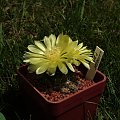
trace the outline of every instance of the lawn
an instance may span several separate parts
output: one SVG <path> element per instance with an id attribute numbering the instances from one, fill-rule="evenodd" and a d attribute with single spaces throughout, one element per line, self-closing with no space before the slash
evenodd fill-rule
<path id="1" fill-rule="evenodd" d="M 96 120 L 120 120 L 120 86 L 119 88 L 120 82 L 120 51 L 120 1 L 118 0 L 23 0 L 1 0 L 0 3 L 0 112 L 7 106 L 12 106 L 13 97 L 18 95 L 19 91 L 18 80 L 16 77 L 16 70 L 23 62 L 23 54 L 25 53 L 27 45 L 33 43 L 33 40 L 42 40 L 44 36 L 50 35 L 51 33 L 57 35 L 61 33 L 67 34 L 74 40 L 79 40 L 79 42 L 84 42 L 84 44 L 94 51 L 96 46 L 98 46 L 104 50 L 105 52 L 100 65 L 99 70 L 103 72 L 109 79 L 107 82 L 106 90 L 102 96 L 100 105 L 99 106 L 97 115 Z M 18 117 L 15 119 L 21 120 L 21 117 L 14 107 L 14 114 Z"/>

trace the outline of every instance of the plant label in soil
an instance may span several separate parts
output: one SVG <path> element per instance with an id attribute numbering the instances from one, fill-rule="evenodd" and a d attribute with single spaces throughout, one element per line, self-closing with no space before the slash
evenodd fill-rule
<path id="1" fill-rule="evenodd" d="M 93 79 L 96 73 L 96 69 L 98 69 L 100 63 L 103 55 L 104 53 L 104 52 L 101 48 L 100 49 L 97 45 L 93 56 L 94 61 L 95 62 L 90 64 L 90 68 L 87 72 L 86 77 L 86 79 L 90 80 L 94 80 Z"/>

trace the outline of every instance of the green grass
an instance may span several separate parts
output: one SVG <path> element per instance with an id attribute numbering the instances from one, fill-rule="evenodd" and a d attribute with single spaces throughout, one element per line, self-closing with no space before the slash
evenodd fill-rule
<path id="1" fill-rule="evenodd" d="M 100 65 L 99 70 L 103 72 L 109 79 L 104 95 L 102 96 L 101 103 L 99 107 L 98 117 L 95 119 L 102 120 L 119 120 L 120 116 L 120 79 L 119 81 L 120 75 L 119 73 L 120 69 L 120 52 L 119 54 L 120 46 L 120 0 L 23 0 L 25 1 L 19 0 L 1 0 L 0 3 L 0 63 L 0 95 L 8 94 L 11 89 L 16 91 L 17 87 L 16 70 L 22 62 L 23 58 L 22 57 L 26 49 L 27 45 L 33 42 L 33 40 L 41 40 L 45 35 L 49 35 L 52 33 L 56 35 L 61 33 L 68 34 L 74 40 L 78 39 L 80 42 L 84 42 L 84 45 L 86 45 L 94 51 L 94 50 L 97 45 L 102 48 L 105 52 L 104 56 Z"/>

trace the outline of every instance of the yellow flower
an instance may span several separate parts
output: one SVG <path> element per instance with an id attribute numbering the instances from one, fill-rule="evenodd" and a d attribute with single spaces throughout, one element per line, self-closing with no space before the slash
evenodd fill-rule
<path id="1" fill-rule="evenodd" d="M 68 53 L 65 50 L 68 45 L 69 47 L 69 36 L 60 34 L 56 39 L 55 35 L 52 35 L 52 34 L 48 37 L 44 36 L 44 45 L 43 43 L 39 41 L 35 41 L 35 45 L 30 45 L 29 44 L 28 49 L 30 52 L 26 52 L 24 55 L 25 60 L 23 62 L 30 63 L 29 68 L 30 71 L 32 72 L 36 71 L 36 74 L 41 74 L 45 72 L 46 72 L 51 75 L 54 75 L 56 71 L 57 66 L 61 72 L 65 74 L 69 73 L 68 72 L 67 65 L 69 69 L 74 72 L 74 69 L 70 62 L 68 60 L 66 54 Z"/>
<path id="2" fill-rule="evenodd" d="M 93 58 L 92 57 L 93 54 L 90 49 L 89 51 L 86 46 L 84 47 L 83 48 L 83 43 L 78 44 L 78 41 L 70 41 L 69 45 L 67 49 L 67 52 L 69 49 L 69 51 L 68 55 L 70 60 L 71 60 L 71 63 L 76 65 L 77 66 L 78 66 L 82 63 L 86 68 L 90 69 L 89 63 L 92 62 L 93 62 Z"/>
<path id="3" fill-rule="evenodd" d="M 32 72 L 36 71 L 36 74 L 41 74 L 45 72 L 49 74 L 50 75 L 54 75 L 56 71 L 57 68 L 59 68 L 59 69 L 63 74 L 67 74 L 68 72 L 68 68 L 72 71 L 74 72 L 75 71 L 72 65 L 72 64 L 76 64 L 74 65 L 78 66 L 82 63 L 83 65 L 89 69 L 89 62 L 93 62 L 92 54 L 91 50 L 89 50 L 85 47 L 83 47 L 83 43 L 79 44 L 78 45 L 78 41 L 72 41 L 72 39 L 67 35 L 60 34 L 56 39 L 56 36 L 52 34 L 48 37 L 45 36 L 43 40 L 44 40 L 44 45 L 43 43 L 39 41 L 35 41 L 34 45 L 29 45 L 28 48 L 29 52 L 27 52 L 24 54 L 24 58 L 25 58 L 24 62 L 29 63 L 29 65 L 28 69 Z"/>

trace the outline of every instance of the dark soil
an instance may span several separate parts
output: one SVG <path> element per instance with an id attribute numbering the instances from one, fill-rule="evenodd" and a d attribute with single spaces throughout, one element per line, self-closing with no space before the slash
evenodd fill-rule
<path id="1" fill-rule="evenodd" d="M 96 84 L 92 81 L 88 80 L 85 79 L 83 74 L 79 71 L 77 69 L 75 73 L 72 73 L 72 72 L 68 75 L 67 76 L 60 73 L 56 75 L 51 77 L 52 76 L 46 75 L 48 74 L 37 75 L 34 73 L 28 73 L 27 78 L 30 82 L 31 83 L 38 89 L 45 98 L 51 102 L 57 102 L 63 100 L 65 98 L 69 97 L 71 95 L 76 93 L 77 92 L 81 91 L 94 84 Z"/>
<path id="2" fill-rule="evenodd" d="M 56 90 L 42 92 L 41 90 L 41 92 L 46 99 L 52 102 L 56 102 L 68 97 L 73 94 L 74 94 L 79 91 L 83 90 L 88 87 L 94 84 L 94 82 L 93 81 L 85 80 L 80 80 L 81 82 L 82 83 L 78 86 L 76 86 L 76 91 L 71 92 L 73 91 L 69 91 L 69 89 L 65 87 L 63 87 L 64 91 L 54 91 Z"/>

